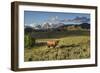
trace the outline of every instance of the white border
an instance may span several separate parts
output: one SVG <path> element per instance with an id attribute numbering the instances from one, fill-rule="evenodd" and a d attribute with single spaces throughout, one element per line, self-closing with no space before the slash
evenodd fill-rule
<path id="1" fill-rule="evenodd" d="M 19 8 L 19 16 L 18 14 L 19 18 L 19 24 L 18 22 L 19 26 L 19 48 L 17 49 L 19 49 L 18 53 L 19 51 L 18 55 L 19 59 L 18 58 L 19 66 L 18 64 L 19 68 L 27 68 L 42 67 L 56 66 L 71 65 L 76 65 L 91 64 L 95 64 L 95 10 L 89 9 L 85 9 L 71 8 L 67 8 L 53 7 L 36 6 L 28 6 L 20 5 Z M 63 60 L 57 61 L 59 60 L 55 61 L 40 61 L 36 62 L 38 61 L 28 62 L 24 62 L 24 10 L 33 11 L 41 11 L 56 12 L 69 12 L 73 13 L 71 12 L 76 13 L 87 13 L 91 14 L 91 20 L 90 18 L 91 22 L 91 41 L 90 46 L 91 44 L 90 48 L 91 46 L 91 58 L 89 59 L 85 59 L 71 60 Z"/>

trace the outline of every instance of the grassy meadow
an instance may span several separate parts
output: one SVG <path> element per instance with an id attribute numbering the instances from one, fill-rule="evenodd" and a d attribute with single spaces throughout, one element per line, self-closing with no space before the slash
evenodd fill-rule
<path id="1" fill-rule="evenodd" d="M 88 30 L 74 30 L 72 31 L 62 31 L 58 32 L 60 31 L 51 32 L 53 31 L 49 32 L 32 32 L 32 37 L 35 37 L 36 41 L 35 39 L 35 45 L 33 47 L 29 48 L 24 48 L 25 52 L 24 50 L 24 60 L 25 62 L 30 61 L 41 61 L 56 60 L 66 60 L 71 59 L 69 60 L 74 59 L 83 59 L 90 58 L 90 31 Z M 55 48 L 51 47 L 50 48 L 48 47 L 47 46 L 46 42 L 50 40 L 59 40 L 59 42 L 57 46 Z"/>

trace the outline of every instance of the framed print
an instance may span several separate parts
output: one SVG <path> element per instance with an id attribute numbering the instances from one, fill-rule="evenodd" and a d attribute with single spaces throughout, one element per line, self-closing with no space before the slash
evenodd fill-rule
<path id="1" fill-rule="evenodd" d="M 12 2 L 11 5 L 11 69 L 14 71 L 18 71 L 35 70 L 54 69 L 67 68 L 86 67 L 98 66 L 97 65 L 97 7 L 95 6 L 88 6 L 76 5 L 56 4 L 42 3 L 22 2 Z"/>

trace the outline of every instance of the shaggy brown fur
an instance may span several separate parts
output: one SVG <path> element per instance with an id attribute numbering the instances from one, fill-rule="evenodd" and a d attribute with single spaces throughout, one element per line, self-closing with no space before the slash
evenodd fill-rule
<path id="1" fill-rule="evenodd" d="M 51 41 L 47 41 L 47 45 L 49 48 L 52 47 L 54 48 L 58 45 L 59 41 L 60 40 L 49 40 Z"/>

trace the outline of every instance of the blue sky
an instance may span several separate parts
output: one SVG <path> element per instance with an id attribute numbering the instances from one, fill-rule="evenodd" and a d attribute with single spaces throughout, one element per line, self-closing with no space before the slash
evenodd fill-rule
<path id="1" fill-rule="evenodd" d="M 24 11 L 24 24 L 27 25 L 33 24 L 37 25 L 42 24 L 45 22 L 59 22 L 67 24 L 79 24 L 84 22 L 89 23 L 90 23 L 90 14 L 78 13 L 68 13 L 54 12 L 47 12 L 33 11 Z"/>

